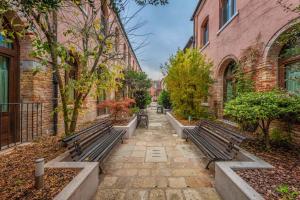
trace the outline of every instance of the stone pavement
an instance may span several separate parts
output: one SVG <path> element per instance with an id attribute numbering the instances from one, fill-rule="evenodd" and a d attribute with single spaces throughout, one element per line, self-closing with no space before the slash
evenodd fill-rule
<path id="1" fill-rule="evenodd" d="M 95 200 L 165 200 L 220 200 L 213 186 L 213 177 L 208 171 L 204 169 L 203 155 L 193 144 L 185 142 L 185 140 L 181 139 L 176 136 L 174 131 L 163 114 L 156 114 L 154 109 L 149 109 L 150 120 L 149 129 L 138 128 L 134 137 L 125 141 L 115 149 L 106 161 L 103 167 L 104 171 L 100 178 L 100 184 L 96 195 Z"/>

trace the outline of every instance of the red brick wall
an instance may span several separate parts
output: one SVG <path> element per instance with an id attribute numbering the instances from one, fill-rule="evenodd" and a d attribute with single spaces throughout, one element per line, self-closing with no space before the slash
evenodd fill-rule
<path id="1" fill-rule="evenodd" d="M 261 55 L 255 65 L 246 71 L 253 71 L 256 91 L 266 91 L 279 86 L 278 73 L 278 56 L 281 48 L 276 41 L 281 34 L 286 31 L 295 23 L 299 23 L 299 15 L 293 13 L 287 12 L 273 0 L 236 0 L 237 4 L 237 15 L 229 22 L 227 26 L 220 28 L 220 9 L 219 0 L 202 0 L 202 4 L 195 13 L 194 22 L 194 30 L 195 46 L 214 63 L 212 75 L 216 82 L 211 89 L 211 97 L 209 100 L 209 104 L 218 116 L 222 118 L 223 112 L 223 78 L 225 69 L 230 59 L 237 60 L 242 56 L 244 51 L 251 46 L 255 45 L 259 40 Z M 201 29 L 201 25 L 208 16 L 209 22 L 209 44 L 203 47 L 201 43 L 202 39 Z M 299 4 L 299 0 L 289 0 L 290 3 Z"/>

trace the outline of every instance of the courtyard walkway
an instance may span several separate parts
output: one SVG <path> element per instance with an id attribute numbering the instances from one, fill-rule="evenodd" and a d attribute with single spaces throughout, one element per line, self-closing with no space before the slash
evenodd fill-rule
<path id="1" fill-rule="evenodd" d="M 178 138 L 164 115 L 160 114 L 156 114 L 154 109 L 149 109 L 150 123 L 149 129 L 138 128 L 135 135 L 132 139 L 125 140 L 123 145 L 118 146 L 105 163 L 104 168 L 104 173 L 101 175 L 99 188 L 95 198 L 97 200 L 162 200 L 166 199 L 171 200 L 218 200 L 219 198 L 213 186 L 213 177 L 208 171 L 204 169 L 204 164 L 201 160 L 202 156 L 201 152 L 192 144 L 185 142 L 185 140 Z"/>

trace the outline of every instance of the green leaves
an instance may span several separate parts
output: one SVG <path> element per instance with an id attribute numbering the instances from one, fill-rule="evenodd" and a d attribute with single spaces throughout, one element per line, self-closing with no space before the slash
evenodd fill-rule
<path id="1" fill-rule="evenodd" d="M 166 64 L 168 69 L 168 74 L 165 79 L 167 89 L 170 93 L 170 97 L 172 104 L 174 112 L 183 118 L 187 118 L 191 116 L 196 119 L 203 117 L 204 111 L 200 103 L 207 98 L 209 94 L 209 88 L 213 82 L 213 81 L 210 75 L 210 70 L 213 64 L 205 58 L 197 49 L 188 49 L 185 51 L 179 50 L 175 56 L 170 57 L 169 61 L 170 62 Z"/>
<path id="2" fill-rule="evenodd" d="M 266 137 L 268 137 L 269 131 L 269 126 L 271 122 L 276 119 L 280 119 L 286 116 L 293 116 L 293 118 L 299 117 L 300 113 L 300 97 L 296 96 L 292 96 L 286 93 L 279 91 L 271 91 L 267 92 L 256 92 L 246 93 L 239 96 L 235 99 L 225 104 L 224 114 L 232 118 L 241 124 L 246 122 L 252 124 L 256 123 L 260 123 L 260 126 Z"/>

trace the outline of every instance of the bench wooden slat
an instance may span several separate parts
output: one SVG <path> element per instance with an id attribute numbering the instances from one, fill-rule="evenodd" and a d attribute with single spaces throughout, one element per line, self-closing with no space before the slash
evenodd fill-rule
<path id="1" fill-rule="evenodd" d="M 202 122 L 198 124 L 199 125 L 192 129 L 184 129 L 184 134 L 186 134 L 187 140 L 189 139 L 196 144 L 197 147 L 202 150 L 202 152 L 210 159 L 206 167 L 208 169 L 210 163 L 217 161 L 226 161 L 233 160 L 236 156 L 239 150 L 238 145 L 246 138 L 239 135 L 235 132 L 228 129 L 220 126 L 221 125 L 216 125 L 212 122 L 206 120 L 202 120 Z"/>
<path id="2" fill-rule="evenodd" d="M 72 136 L 64 139 L 62 142 L 68 145 L 70 155 L 73 161 L 96 161 L 101 162 L 108 154 L 112 149 L 119 141 L 123 142 L 123 138 L 127 130 L 114 130 L 111 120 L 104 119 L 98 122 L 97 123 L 79 131 Z"/>

